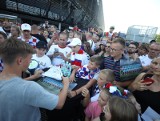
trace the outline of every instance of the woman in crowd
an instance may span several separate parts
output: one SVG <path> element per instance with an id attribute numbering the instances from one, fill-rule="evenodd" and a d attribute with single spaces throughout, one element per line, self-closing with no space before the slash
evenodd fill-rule
<path id="1" fill-rule="evenodd" d="M 84 50 L 90 57 L 94 55 L 93 54 L 91 50 L 90 43 L 88 42 L 84 42 L 83 44 L 83 48 Z"/>
<path id="2" fill-rule="evenodd" d="M 11 37 L 16 39 L 20 36 L 21 32 L 19 27 L 16 25 L 12 25 L 11 28 Z"/>
<path id="3" fill-rule="evenodd" d="M 146 73 L 143 73 L 139 74 L 135 80 L 129 87 L 130 90 L 134 92 L 133 93 L 136 99 L 139 103 L 141 105 L 142 113 L 142 114 L 146 115 L 145 114 L 144 112 L 150 110 L 148 109 L 152 109 L 152 112 L 160 114 L 160 110 L 159 106 L 160 98 L 160 57 L 153 59 L 150 66 L 150 72 Z M 158 118 L 156 117 L 149 117 L 156 120 Z M 160 118 L 160 116 L 159 114 L 159 118 Z"/>
<path id="4" fill-rule="evenodd" d="M 107 103 L 107 104 L 104 108 L 103 113 L 104 111 L 104 114 L 97 118 L 92 121 L 138 121 L 138 113 L 135 107 L 131 101 L 127 99 L 124 99 L 116 96 L 112 96 L 114 97 L 111 97 Z"/>

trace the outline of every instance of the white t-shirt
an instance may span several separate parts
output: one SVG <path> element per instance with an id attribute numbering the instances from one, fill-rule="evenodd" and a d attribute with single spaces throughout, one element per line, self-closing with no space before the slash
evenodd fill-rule
<path id="1" fill-rule="evenodd" d="M 139 57 L 139 58 L 142 64 L 142 66 L 147 66 L 151 64 L 152 59 L 149 58 L 148 55 L 143 56 L 145 55 Z"/>
<path id="2" fill-rule="evenodd" d="M 52 45 L 46 55 L 50 55 L 54 54 L 56 48 L 58 51 L 59 52 L 63 53 L 65 57 L 71 52 L 71 48 L 67 47 L 67 46 L 64 48 L 62 48 L 57 45 Z M 56 56 L 58 57 L 54 57 L 52 60 L 52 65 L 57 66 L 58 66 L 65 62 L 62 58 L 61 56 Z"/>
<path id="3" fill-rule="evenodd" d="M 37 55 L 35 54 L 33 54 L 32 59 L 36 60 L 36 62 L 37 60 L 39 64 L 39 68 L 42 69 L 43 69 L 51 67 L 51 61 L 49 57 L 45 55 L 41 57 L 37 57 Z"/>
<path id="4" fill-rule="evenodd" d="M 89 40 L 86 42 L 89 42 L 91 47 L 91 49 L 93 52 L 96 48 L 95 44 L 93 40 Z"/>

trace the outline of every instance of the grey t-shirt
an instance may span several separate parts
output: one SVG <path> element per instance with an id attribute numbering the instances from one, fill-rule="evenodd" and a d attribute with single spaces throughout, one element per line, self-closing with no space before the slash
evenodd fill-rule
<path id="1" fill-rule="evenodd" d="M 0 80 L 0 121 L 40 121 L 41 116 L 40 112 L 39 107 L 51 110 L 55 108 L 58 103 L 58 96 L 55 95 L 50 93 L 43 89 L 43 87 L 42 87 L 35 82 L 31 81 L 27 81 L 22 79 L 18 77 L 15 77 L 9 80 Z"/>

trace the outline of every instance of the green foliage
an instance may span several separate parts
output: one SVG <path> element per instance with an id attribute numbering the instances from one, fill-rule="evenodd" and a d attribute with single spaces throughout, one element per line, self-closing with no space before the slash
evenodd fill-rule
<path id="1" fill-rule="evenodd" d="M 157 34 L 156 37 L 156 41 L 159 42 L 160 42 L 160 34 Z"/>

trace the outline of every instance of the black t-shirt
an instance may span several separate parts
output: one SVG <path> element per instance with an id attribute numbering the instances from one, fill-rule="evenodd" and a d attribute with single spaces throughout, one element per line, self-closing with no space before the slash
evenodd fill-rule
<path id="1" fill-rule="evenodd" d="M 159 114 L 160 114 L 160 91 L 158 92 L 153 92 L 149 90 L 144 90 L 146 91 L 137 91 L 133 92 L 133 94 L 135 97 L 137 101 L 141 106 L 142 113 L 146 112 L 145 111 L 148 107 L 149 106 Z"/>
<path id="2" fill-rule="evenodd" d="M 30 34 L 35 37 L 41 41 L 43 41 L 47 43 L 47 42 L 46 38 L 42 35 L 36 34 Z"/>

